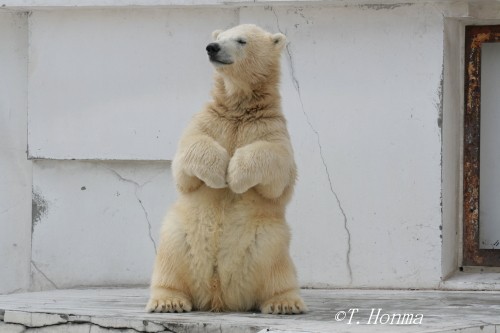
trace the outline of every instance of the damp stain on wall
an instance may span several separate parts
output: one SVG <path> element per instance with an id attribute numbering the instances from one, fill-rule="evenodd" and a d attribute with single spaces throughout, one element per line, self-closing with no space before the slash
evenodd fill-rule
<path id="1" fill-rule="evenodd" d="M 47 215 L 48 211 L 48 203 L 41 194 L 34 190 L 33 189 L 32 196 L 32 233 L 34 228 L 39 222 L 40 222 L 43 217 Z"/>

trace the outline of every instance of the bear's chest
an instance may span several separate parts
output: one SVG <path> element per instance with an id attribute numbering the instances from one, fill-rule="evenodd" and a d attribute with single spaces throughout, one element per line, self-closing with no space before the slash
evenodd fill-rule
<path id="1" fill-rule="evenodd" d="M 212 137 L 227 150 L 231 157 L 237 149 L 257 141 L 261 140 L 266 137 L 267 134 L 265 128 L 260 120 L 250 119 L 222 119 L 217 122 L 216 130 L 212 132 Z"/>

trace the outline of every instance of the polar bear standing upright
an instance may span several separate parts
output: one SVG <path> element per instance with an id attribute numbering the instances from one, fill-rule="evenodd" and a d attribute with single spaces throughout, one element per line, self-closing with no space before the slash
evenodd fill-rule
<path id="1" fill-rule="evenodd" d="M 283 34 L 271 34 L 254 25 L 245 24 L 225 31 L 213 31 L 214 42 L 206 47 L 211 62 L 215 67 L 215 83 L 212 94 L 214 98 L 192 120 L 181 139 L 172 166 L 174 176 L 180 196 L 168 214 L 163 226 L 151 284 L 151 297 L 145 309 L 152 312 L 179 312 L 195 310 L 212 311 L 240 311 L 259 310 L 263 313 L 290 314 L 305 312 L 306 307 L 300 296 L 294 266 L 289 255 L 290 232 L 285 220 L 285 208 L 291 197 L 296 177 L 296 168 L 285 119 L 282 113 L 279 90 L 280 70 L 280 55 L 286 40 Z"/>

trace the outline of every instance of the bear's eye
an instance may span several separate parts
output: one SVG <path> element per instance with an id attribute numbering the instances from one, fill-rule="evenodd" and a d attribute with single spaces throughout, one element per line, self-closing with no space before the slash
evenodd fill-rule
<path id="1" fill-rule="evenodd" d="M 237 40 L 237 42 L 241 45 L 245 45 L 247 43 L 246 40 L 240 38 L 240 39 Z"/>

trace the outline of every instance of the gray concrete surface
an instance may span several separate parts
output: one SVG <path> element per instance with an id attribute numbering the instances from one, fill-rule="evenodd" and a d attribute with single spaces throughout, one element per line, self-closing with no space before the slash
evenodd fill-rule
<path id="1" fill-rule="evenodd" d="M 259 313 L 215 313 L 197 312 L 177 314 L 150 314 L 143 311 L 148 295 L 148 290 L 144 288 L 128 289 L 76 289 L 5 295 L 0 296 L 0 332 L 35 332 L 39 333 L 78 332 L 92 333 L 111 332 L 153 332 L 198 333 L 206 332 L 229 333 L 254 333 L 315 332 L 319 333 L 344 332 L 456 332 L 467 333 L 476 332 L 491 333 L 500 331 L 500 291 L 483 292 L 463 291 L 405 291 L 383 290 L 303 290 L 303 295 L 311 310 L 307 314 L 288 316 L 263 315 Z"/>

